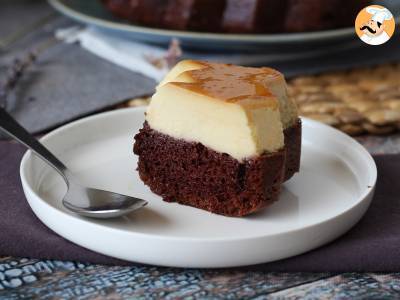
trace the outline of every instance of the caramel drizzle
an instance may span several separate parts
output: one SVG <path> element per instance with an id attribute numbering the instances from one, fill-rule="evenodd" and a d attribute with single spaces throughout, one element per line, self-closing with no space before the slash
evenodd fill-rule
<path id="1" fill-rule="evenodd" d="M 243 67 L 231 65 L 207 63 L 202 63 L 205 68 L 187 71 L 185 72 L 193 82 L 175 82 L 173 83 L 183 87 L 202 94 L 231 103 L 235 103 L 243 100 L 249 97 L 262 100 L 273 97 L 271 91 L 267 88 L 265 83 L 282 76 L 279 72 L 269 68 L 257 68 Z"/>

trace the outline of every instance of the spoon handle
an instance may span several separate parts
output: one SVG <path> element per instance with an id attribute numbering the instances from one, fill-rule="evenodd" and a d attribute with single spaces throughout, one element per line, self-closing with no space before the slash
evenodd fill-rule
<path id="1" fill-rule="evenodd" d="M 18 141 L 26 146 L 34 152 L 45 161 L 58 171 L 68 183 L 68 171 L 65 165 L 60 161 L 42 144 L 34 137 L 29 133 L 10 115 L 2 108 L 0 106 L 0 128 L 9 135 Z"/>

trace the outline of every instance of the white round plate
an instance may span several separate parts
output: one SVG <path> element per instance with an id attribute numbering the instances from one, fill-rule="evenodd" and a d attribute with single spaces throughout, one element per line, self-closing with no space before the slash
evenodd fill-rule
<path id="1" fill-rule="evenodd" d="M 284 185 L 279 201 L 261 212 L 244 218 L 228 218 L 190 207 L 164 202 L 141 182 L 135 170 L 137 159 L 132 153 L 133 135 L 141 128 L 144 118 L 144 108 L 133 108 L 104 113 L 83 119 L 62 127 L 43 137 L 42 141 L 87 185 L 138 197 L 150 201 L 148 206 L 123 218 L 112 220 L 97 220 L 80 217 L 64 209 L 61 203 L 66 187 L 59 175 L 30 152 L 25 153 L 20 170 L 23 187 L 30 206 L 39 219 L 56 233 L 81 246 L 103 254 L 130 261 L 166 266 L 187 267 L 232 267 L 274 261 L 303 253 L 333 240 L 348 230 L 360 219 L 367 209 L 372 198 L 377 175 L 375 163 L 367 151 L 351 138 L 332 128 L 314 121 L 303 119 L 303 141 L 300 173 Z"/>

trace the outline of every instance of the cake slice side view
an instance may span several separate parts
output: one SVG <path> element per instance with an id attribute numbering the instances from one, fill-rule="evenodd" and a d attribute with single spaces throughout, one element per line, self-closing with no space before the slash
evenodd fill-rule
<path id="1" fill-rule="evenodd" d="M 138 169 L 140 177 L 152 190 L 166 201 L 188 205 L 226 216 L 243 216 L 257 211 L 277 201 L 286 170 L 286 154 L 284 122 L 288 117 L 281 117 L 282 105 L 274 94 L 278 94 L 278 85 L 285 89 L 283 77 L 274 70 L 266 68 L 248 68 L 236 66 L 195 61 L 182 61 L 173 69 L 159 85 L 146 112 L 146 120 L 143 127 L 135 137 L 134 153 L 138 155 Z M 286 113 L 290 109 L 282 109 Z"/>

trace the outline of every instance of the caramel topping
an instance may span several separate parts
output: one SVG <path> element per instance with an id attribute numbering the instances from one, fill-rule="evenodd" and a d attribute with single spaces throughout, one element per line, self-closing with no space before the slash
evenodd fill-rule
<path id="1" fill-rule="evenodd" d="M 274 80 L 282 76 L 279 72 L 270 68 L 256 68 L 236 66 L 227 64 L 222 64 L 201 62 L 201 67 L 197 69 L 186 71 L 179 75 L 176 79 L 170 83 L 210 97 L 232 103 L 240 102 L 249 97 L 256 99 L 263 100 L 273 97 L 271 91 L 266 87 L 265 82 L 270 80 Z"/>

